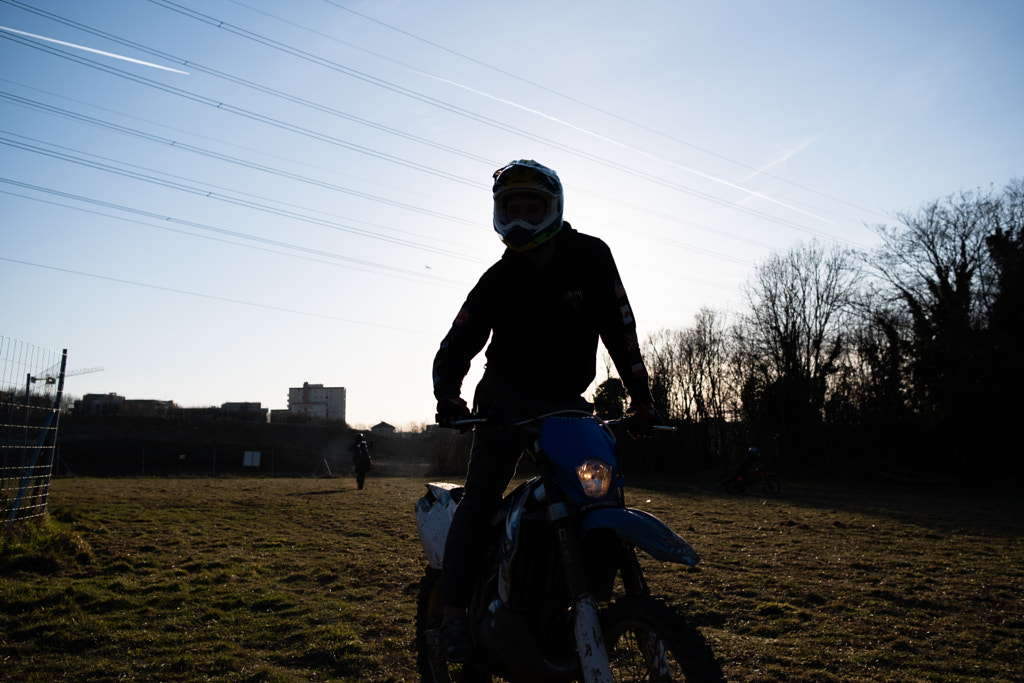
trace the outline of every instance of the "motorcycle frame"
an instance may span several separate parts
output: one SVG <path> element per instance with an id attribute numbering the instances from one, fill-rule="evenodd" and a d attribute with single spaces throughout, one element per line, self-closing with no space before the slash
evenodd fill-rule
<path id="1" fill-rule="evenodd" d="M 609 683 L 613 680 L 600 621 L 598 602 L 610 601 L 615 576 L 620 575 L 626 595 L 646 595 L 650 593 L 635 548 L 640 547 L 657 559 L 692 565 L 700 560 L 690 546 L 652 515 L 625 507 L 622 479 L 612 445 L 613 485 L 607 496 L 595 501 L 582 502 L 579 492 L 570 491 L 554 465 L 555 459 L 542 448 L 543 432 L 528 453 L 540 466 L 540 475 L 510 493 L 495 520 L 495 532 L 500 536 L 487 565 L 492 570 L 480 581 L 470 609 L 471 628 L 506 667 L 514 667 L 525 680 L 555 680 L 561 677 L 577 676 L 587 683 Z M 572 661 L 552 661 L 540 651 L 541 630 L 562 608 L 551 609 L 553 602 L 545 601 L 536 616 L 542 622 L 531 627 L 517 604 L 509 604 L 503 592 L 502 580 L 515 585 L 514 556 L 504 557 L 501 549 L 508 543 L 506 522 L 510 515 L 519 514 L 523 522 L 527 506 L 531 506 L 531 520 L 540 509 L 561 568 L 565 591 L 562 595 L 570 606 L 576 653 Z M 531 635 L 530 642 L 520 639 L 513 647 L 508 644 L 510 622 L 514 630 L 525 626 Z M 603 561 L 597 563 L 588 561 L 588 549 Z M 511 547 L 521 549 L 518 534 Z M 606 432 L 604 423 L 594 420 Z"/>

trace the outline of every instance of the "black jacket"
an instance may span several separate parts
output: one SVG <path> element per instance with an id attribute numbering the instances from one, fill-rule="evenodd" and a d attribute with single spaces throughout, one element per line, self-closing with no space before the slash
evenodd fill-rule
<path id="1" fill-rule="evenodd" d="M 640 353 L 632 312 L 610 250 L 601 239 L 579 233 L 566 223 L 558 235 L 553 261 L 538 269 L 516 252 L 506 251 L 502 258 L 485 272 L 468 296 L 435 357 L 433 368 L 434 394 L 437 399 L 458 395 L 472 360 L 491 338 L 486 354 L 488 374 L 495 374 L 518 391 L 547 400 L 577 399 L 594 380 L 598 339 L 602 339 L 633 402 L 651 404 L 648 375 Z"/>

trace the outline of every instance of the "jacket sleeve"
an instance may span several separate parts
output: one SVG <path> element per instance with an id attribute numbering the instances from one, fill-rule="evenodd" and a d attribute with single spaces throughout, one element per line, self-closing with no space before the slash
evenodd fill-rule
<path id="1" fill-rule="evenodd" d="M 633 404 L 653 405 L 649 381 L 649 376 L 640 350 L 635 321 L 629 301 L 610 250 L 604 245 L 604 261 L 601 271 L 602 309 L 600 335 Z"/>
<path id="2" fill-rule="evenodd" d="M 470 293 L 455 319 L 450 329 L 442 341 L 434 359 L 432 372 L 434 397 L 439 400 L 445 397 L 461 395 L 462 383 L 470 368 L 472 359 L 484 348 L 491 331 L 491 324 L 486 312 L 490 309 L 486 304 L 486 284 L 482 279 Z"/>

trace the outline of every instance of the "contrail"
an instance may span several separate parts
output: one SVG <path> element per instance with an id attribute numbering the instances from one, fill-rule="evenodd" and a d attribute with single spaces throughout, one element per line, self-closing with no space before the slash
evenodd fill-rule
<path id="1" fill-rule="evenodd" d="M 230 0 L 234 3 L 338 43 L 399 66 L 411 72 L 521 110 L 646 157 L 659 160 L 680 170 L 745 193 L 748 198 L 756 197 L 832 225 L 833 221 L 744 186 L 675 161 L 657 153 L 651 152 L 571 123 L 546 113 L 450 79 L 426 71 L 406 63 L 315 30 L 251 6 L 241 0 Z M 448 48 L 344 6 L 333 0 L 323 0 L 335 7 L 439 49 L 549 92 L 605 114 L 635 125 L 639 125 L 629 120 L 533 82 L 456 51 Z M 755 173 L 739 182 L 744 182 L 764 171 L 764 169 L 753 169 Z M 665 135 L 645 126 L 639 126 L 660 135 Z M 677 141 L 694 148 L 694 146 L 682 140 Z M 719 156 L 707 150 L 700 150 Z"/>
<path id="2" fill-rule="evenodd" d="M 449 79 L 411 67 L 414 71 L 433 79 L 527 112 L 593 137 L 650 158 L 657 159 L 678 169 L 726 186 L 780 206 L 828 223 L 832 221 L 738 184 L 674 161 L 657 153 L 650 152 L 579 126 L 543 112 Z M 796 151 L 802 150 L 811 141 L 809 141 Z"/>
<path id="3" fill-rule="evenodd" d="M 0 30 L 73 48 L 138 64 L 185 75 L 189 75 L 188 72 L 116 54 L 63 41 L 34 34 L 3 26 L 0 26 Z"/>

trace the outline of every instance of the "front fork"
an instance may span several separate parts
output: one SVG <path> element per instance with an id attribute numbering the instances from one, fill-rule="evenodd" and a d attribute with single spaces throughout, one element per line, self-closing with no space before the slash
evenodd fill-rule
<path id="1" fill-rule="evenodd" d="M 572 522 L 567 505 L 563 502 L 556 502 L 548 506 L 547 513 L 548 521 L 556 531 L 566 583 L 575 609 L 574 627 L 576 643 L 585 683 L 613 683 L 607 652 L 604 642 L 596 600 L 589 590 L 584 569 L 580 560 L 582 556 L 579 531 Z"/>

